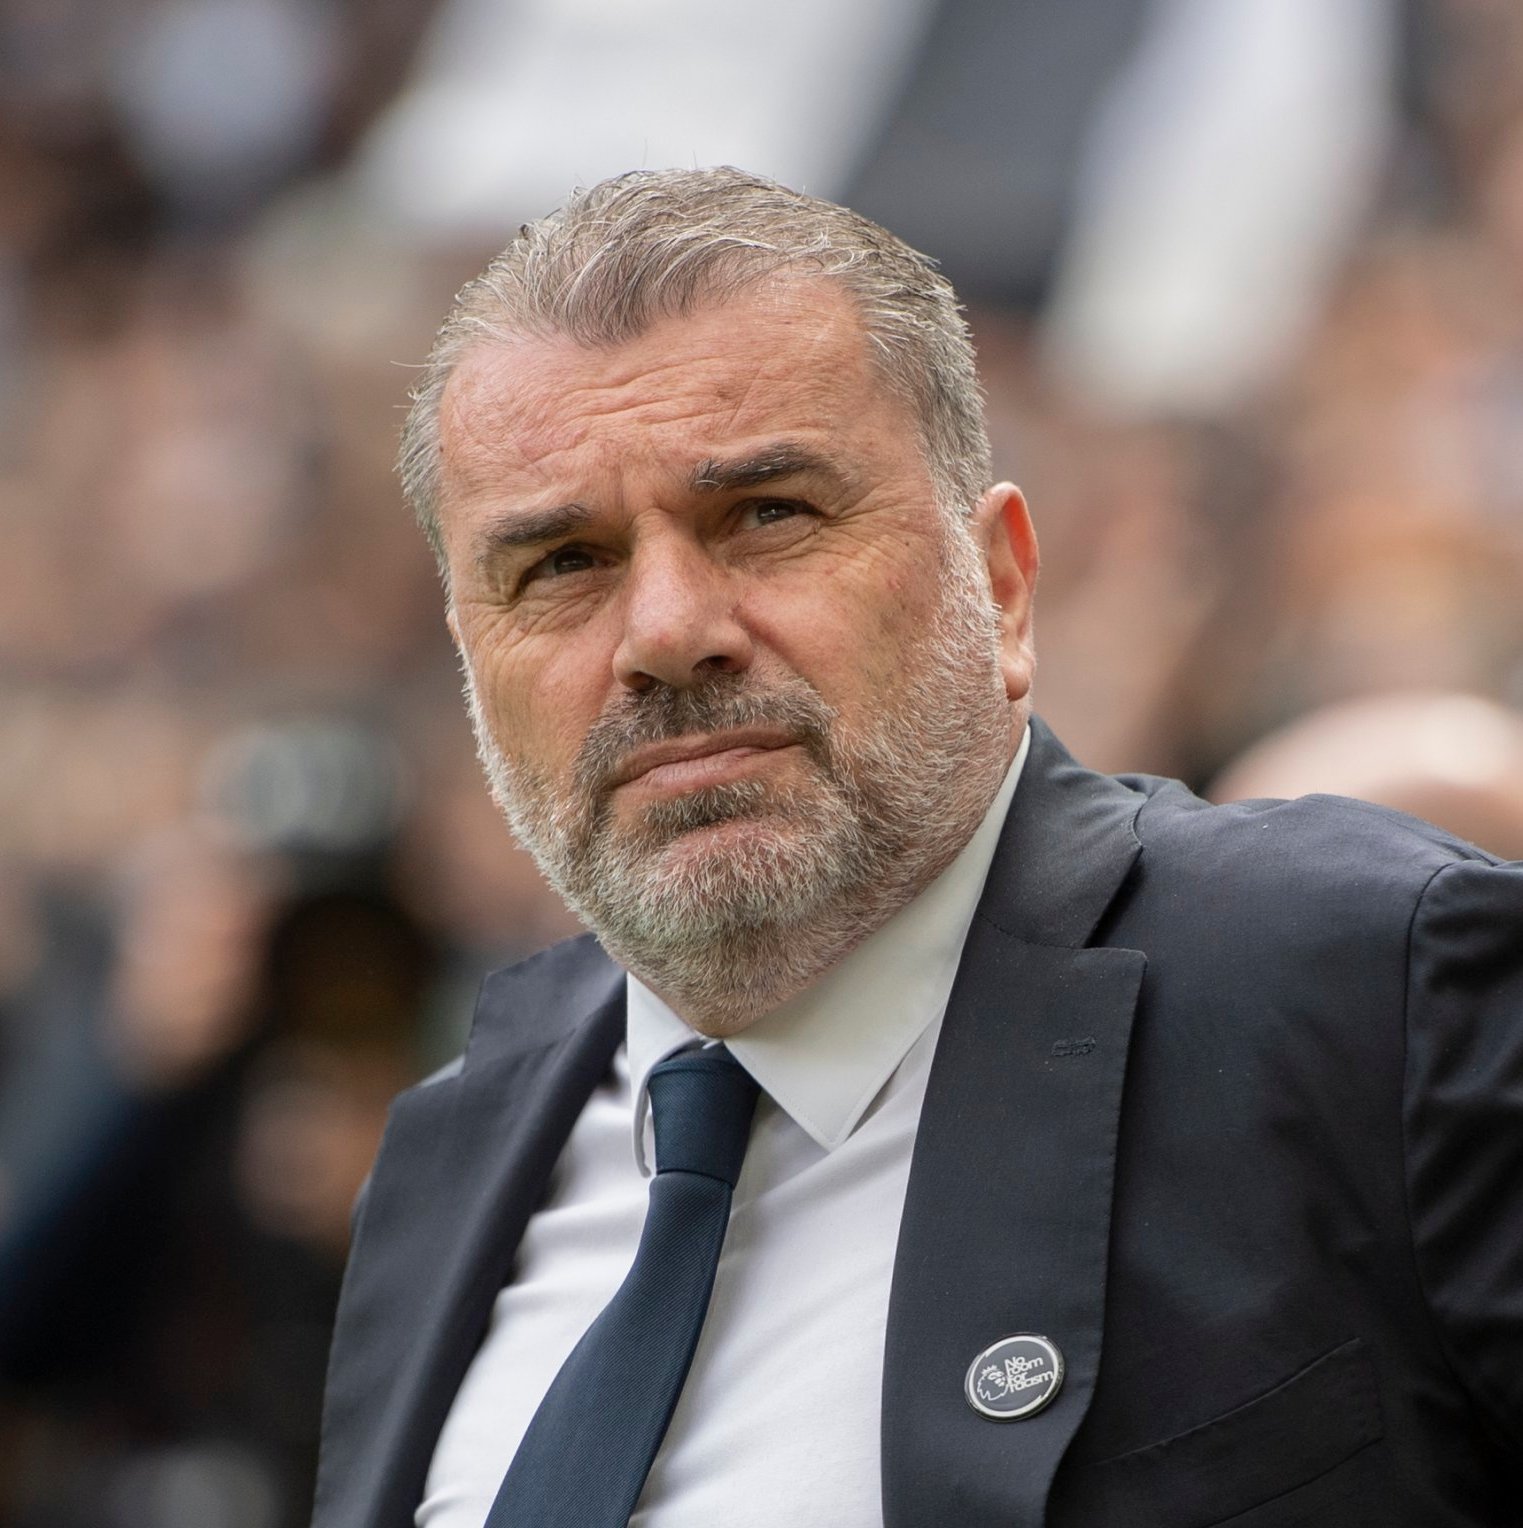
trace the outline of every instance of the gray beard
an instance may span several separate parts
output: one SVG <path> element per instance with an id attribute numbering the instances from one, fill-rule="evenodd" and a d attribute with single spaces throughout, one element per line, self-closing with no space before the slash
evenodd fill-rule
<path id="1" fill-rule="evenodd" d="M 860 738 L 842 735 L 835 713 L 812 686 L 796 675 L 770 684 L 754 673 L 715 674 L 690 688 L 657 687 L 626 695 L 593 725 L 579 753 L 570 789 L 560 791 L 530 764 L 509 758 L 492 737 L 467 664 L 466 693 L 479 753 L 494 799 L 551 884 L 617 960 L 704 1033 L 734 1033 L 813 982 L 929 884 L 965 846 L 1001 783 L 1009 758 L 1011 712 L 998 665 L 998 627 L 981 562 L 964 527 L 947 528 L 944 597 L 896 692 Z M 646 805 L 635 823 L 615 823 L 609 781 L 619 762 L 638 746 L 694 732 L 711 733 L 758 725 L 780 727 L 801 744 L 810 767 L 804 783 L 781 785 L 758 778 L 732 782 Z M 732 824 L 721 848 L 690 837 L 718 823 Z"/>

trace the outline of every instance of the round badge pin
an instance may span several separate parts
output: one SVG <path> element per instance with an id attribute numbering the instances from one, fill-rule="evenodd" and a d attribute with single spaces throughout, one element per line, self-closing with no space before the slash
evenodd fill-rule
<path id="1" fill-rule="evenodd" d="M 1063 1384 L 1064 1363 L 1060 1350 L 1048 1338 L 1028 1333 L 1003 1338 L 980 1353 L 971 1364 L 965 1377 L 965 1396 L 970 1406 L 983 1416 L 1002 1421 L 1022 1419 L 1036 1415 L 1052 1402 Z"/>

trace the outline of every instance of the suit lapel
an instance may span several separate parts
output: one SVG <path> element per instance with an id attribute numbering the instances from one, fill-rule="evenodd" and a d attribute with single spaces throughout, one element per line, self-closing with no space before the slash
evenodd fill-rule
<path id="1" fill-rule="evenodd" d="M 551 1169 L 588 1095 L 607 1071 L 624 1025 L 622 976 L 589 940 L 580 940 L 487 979 L 462 1070 L 404 1093 L 395 1103 L 359 1218 L 337 1319 L 329 1376 L 314 1528 L 410 1528 L 444 1417 L 479 1343 L 528 1218 L 544 1197 Z"/>
<path id="2" fill-rule="evenodd" d="M 1132 824 L 1144 797 L 1123 785 L 1078 768 L 1040 723 L 1033 723 L 1032 751 L 964 952 L 928 1083 L 901 1226 L 886 1340 L 883 1406 L 884 1515 L 887 1528 L 953 1521 L 1043 1524 L 1050 1481 L 1089 1404 L 1099 1363 L 1118 1122 L 1130 1029 L 1145 962 L 1140 951 L 1085 946 L 1139 853 Z M 975 1355 L 1006 1335 L 1043 1334 L 1062 1350 L 1068 1373 L 1050 1407 L 1025 1420 L 996 1422 L 975 1413 L 964 1398 L 964 1376 Z"/>

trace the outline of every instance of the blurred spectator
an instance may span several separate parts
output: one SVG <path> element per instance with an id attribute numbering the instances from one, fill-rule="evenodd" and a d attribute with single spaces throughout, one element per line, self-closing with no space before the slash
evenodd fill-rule
<path id="1" fill-rule="evenodd" d="M 936 257 L 962 298 L 988 307 L 1035 311 L 1045 299 L 1072 204 L 1075 175 L 1095 113 L 1147 24 L 1152 0 L 935 0 L 923 41 L 901 84 L 884 98 L 881 130 L 854 163 L 842 200 Z"/>
<path id="2" fill-rule="evenodd" d="M 254 204 L 313 156 L 320 141 L 339 40 L 336 9 L 332 6 L 283 0 L 162 0 L 120 20 L 109 85 L 135 158 L 164 197 L 176 221 L 218 223 Z"/>
<path id="3" fill-rule="evenodd" d="M 407 87 L 378 125 L 357 159 L 355 184 L 364 201 L 390 224 L 437 242 L 478 241 L 496 248 L 522 220 L 554 207 L 573 183 L 589 184 L 622 170 L 678 163 L 734 163 L 826 194 L 839 193 L 845 174 L 860 153 L 923 25 L 928 0 L 774 0 L 717 7 L 698 0 L 669 0 L 632 7 L 619 0 L 529 0 L 507 7 L 485 0 L 445 0 Z"/>
<path id="4" fill-rule="evenodd" d="M 1304 342 L 1342 260 L 1375 203 L 1396 127 L 1398 0 L 1156 0 L 1140 47 L 1108 94 L 1078 172 L 1076 204 L 1047 321 L 1050 358 L 1073 387 L 1120 413 L 1215 418 L 1257 398 Z"/>
<path id="5" fill-rule="evenodd" d="M 0 1223 L 0 1389 L 47 1404 L 39 1432 L 14 1436 L 0 1501 L 0 1520 L 57 1528 L 74 1522 L 156 1528 L 223 1523 L 292 1528 L 307 1521 L 327 1335 L 347 1241 L 350 1208 L 378 1143 L 387 1101 L 418 1072 L 416 1044 L 435 961 L 434 944 L 361 862 L 327 863 L 307 890 L 271 862 L 190 831 L 142 856 L 109 927 L 93 986 L 50 1010 L 46 1047 L 12 1057 L 0 1141 L 10 1192 Z"/>
<path id="6" fill-rule="evenodd" d="M 1211 784 L 1210 798 L 1220 802 L 1260 798 L 1292 798 L 1315 792 L 1349 796 L 1391 807 L 1430 821 L 1505 859 L 1523 859 L 1523 714 L 1472 695 L 1406 691 L 1348 702 L 1310 713 L 1250 747 Z"/>

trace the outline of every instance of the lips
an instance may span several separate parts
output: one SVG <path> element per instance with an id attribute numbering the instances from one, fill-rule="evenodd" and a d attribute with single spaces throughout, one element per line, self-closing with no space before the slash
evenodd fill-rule
<path id="1" fill-rule="evenodd" d="M 776 728 L 746 728 L 718 733 L 675 738 L 637 748 L 622 760 L 610 779 L 613 787 L 639 782 L 671 788 L 690 788 L 724 779 L 743 767 L 747 758 L 795 745 L 798 739 Z"/>

